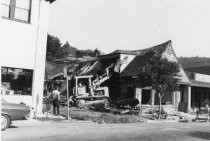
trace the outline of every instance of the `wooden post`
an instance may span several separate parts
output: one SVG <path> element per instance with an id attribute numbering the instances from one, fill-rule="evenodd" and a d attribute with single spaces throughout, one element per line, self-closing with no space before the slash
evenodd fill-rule
<path id="1" fill-rule="evenodd" d="M 93 95 L 92 87 L 91 80 L 91 76 L 89 79 L 89 85 L 90 95 Z"/>
<path id="2" fill-rule="evenodd" d="M 67 105 L 68 109 L 67 107 L 68 113 L 68 121 L 69 119 L 69 95 L 68 82 L 68 77 L 66 77 L 67 90 Z"/>
<path id="3" fill-rule="evenodd" d="M 66 85 L 67 89 L 67 115 L 68 113 L 67 117 L 68 121 L 70 118 L 69 105 L 69 91 L 68 78 L 67 69 L 67 65 L 65 64 L 65 67 L 63 71 L 64 77 L 65 79 L 66 77 L 66 83 L 67 87 Z M 67 62 L 63 62 L 65 63 Z"/>
<path id="4" fill-rule="evenodd" d="M 76 78 L 75 82 L 76 80 L 75 87 L 75 93 L 76 97 L 77 95 L 78 89 L 77 91 L 78 87 L 77 85 L 79 85 L 77 83 L 78 79 L 76 77 L 75 80 Z"/>
<path id="5" fill-rule="evenodd" d="M 162 115 L 161 111 L 162 105 L 162 98 L 160 93 L 158 94 L 159 98 L 159 112 L 158 119 L 162 118 L 161 117 L 161 113 Z"/>

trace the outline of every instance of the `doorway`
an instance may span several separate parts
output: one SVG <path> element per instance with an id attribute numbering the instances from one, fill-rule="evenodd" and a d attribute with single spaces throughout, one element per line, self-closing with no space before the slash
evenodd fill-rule
<path id="1" fill-rule="evenodd" d="M 150 104 L 151 94 L 151 90 L 147 90 L 143 89 L 142 92 L 142 104 Z"/>

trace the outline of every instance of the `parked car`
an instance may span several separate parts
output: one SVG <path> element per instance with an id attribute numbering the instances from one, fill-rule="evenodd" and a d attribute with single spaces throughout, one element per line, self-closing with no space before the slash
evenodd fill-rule
<path id="1" fill-rule="evenodd" d="M 11 125 L 12 121 L 17 120 L 25 120 L 29 118 L 30 114 L 30 109 L 28 105 L 27 107 L 24 103 L 20 104 L 9 103 L 2 99 L 1 100 L 1 130 L 5 130 L 7 128 Z"/>

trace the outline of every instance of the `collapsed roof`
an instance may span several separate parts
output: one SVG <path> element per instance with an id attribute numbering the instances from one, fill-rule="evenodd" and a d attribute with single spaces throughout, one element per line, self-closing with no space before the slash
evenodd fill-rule
<path id="1" fill-rule="evenodd" d="M 118 59 L 120 58 L 119 56 L 120 54 L 124 54 L 134 56 L 132 60 L 126 64 L 126 65 L 122 71 L 120 72 L 120 76 L 125 77 L 129 77 L 138 76 L 139 73 L 142 68 L 146 65 L 147 61 L 151 59 L 154 55 L 158 55 L 164 57 L 165 57 L 170 60 L 172 59 L 174 61 L 178 62 L 178 60 L 174 51 L 172 47 L 172 44 L 170 40 L 166 42 L 159 45 L 144 49 L 140 50 L 117 50 L 109 54 L 100 56 L 96 58 L 87 59 L 81 60 L 74 60 L 70 59 L 70 61 L 76 61 L 80 62 L 77 66 L 68 68 L 68 72 L 71 72 L 72 75 L 93 75 L 97 74 L 97 71 L 103 69 L 105 70 L 108 65 L 113 64 L 113 57 L 115 61 L 113 66 L 117 66 L 119 61 L 116 59 L 118 55 Z M 210 87 L 210 83 L 207 83 L 199 82 L 190 78 L 180 64 L 180 71 L 182 78 L 181 83 L 188 84 L 190 84 L 194 86 L 201 86 L 201 85 Z M 105 66 L 101 66 L 105 58 L 106 62 Z M 107 65 L 107 61 L 108 61 L 112 61 L 108 63 Z M 59 61 L 64 60 L 62 59 L 60 60 L 56 60 Z M 109 59 L 107 60 L 107 58 L 111 58 Z M 124 61 L 122 60 L 120 60 L 120 61 Z"/>

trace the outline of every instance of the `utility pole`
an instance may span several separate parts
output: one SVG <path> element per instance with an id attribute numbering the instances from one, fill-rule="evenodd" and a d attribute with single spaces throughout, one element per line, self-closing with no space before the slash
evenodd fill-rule
<path id="1" fill-rule="evenodd" d="M 69 116 L 70 118 L 69 105 L 69 94 L 68 81 L 68 75 L 66 78 L 67 83 L 66 81 L 67 85 L 67 105 L 68 109 L 67 107 L 68 113 L 68 121 L 70 119 Z"/>
<path id="2" fill-rule="evenodd" d="M 64 71 L 64 76 L 66 79 L 66 83 L 67 87 L 66 85 L 67 89 L 67 110 L 68 116 L 67 114 L 68 118 L 69 121 L 70 117 L 69 106 L 69 90 L 68 79 L 67 68 L 66 63 L 64 60 L 65 64 Z"/>

